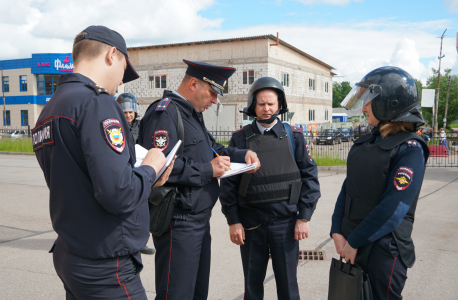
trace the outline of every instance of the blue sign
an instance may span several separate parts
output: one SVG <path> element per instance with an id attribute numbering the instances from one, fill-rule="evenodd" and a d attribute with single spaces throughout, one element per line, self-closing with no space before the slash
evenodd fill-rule
<path id="1" fill-rule="evenodd" d="M 62 74 L 70 72 L 73 72 L 74 67 L 71 53 L 63 53 L 59 54 L 53 53 L 49 53 L 45 54 L 32 54 L 31 74 Z"/>

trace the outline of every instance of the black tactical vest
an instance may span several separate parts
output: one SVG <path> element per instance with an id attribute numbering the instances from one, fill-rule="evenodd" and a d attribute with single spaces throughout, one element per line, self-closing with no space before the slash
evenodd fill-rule
<path id="1" fill-rule="evenodd" d="M 399 132 L 381 140 L 378 144 L 370 144 L 376 137 L 369 133 L 356 140 L 348 155 L 347 166 L 345 212 L 341 227 L 342 235 L 346 238 L 380 202 L 382 196 L 386 189 L 388 172 L 390 165 L 391 158 L 395 155 L 397 150 L 400 145 L 408 140 L 414 139 L 422 145 L 425 156 L 425 164 L 429 154 L 429 150 L 423 139 L 417 134 L 413 132 Z M 420 191 L 419 191 L 414 200 L 408 212 L 397 229 L 392 234 L 396 241 L 400 254 L 402 260 L 407 267 L 413 266 L 415 259 L 414 246 L 411 237 L 413 226 L 415 210 Z M 371 245 L 366 250 L 370 252 Z"/>
<path id="2" fill-rule="evenodd" d="M 272 133 L 263 135 L 254 133 L 251 123 L 243 128 L 246 138 L 246 148 L 255 151 L 261 163 L 261 167 L 256 173 L 250 174 L 243 174 L 239 190 L 239 195 L 245 197 L 248 202 L 253 204 L 264 203 L 273 203 L 283 201 L 289 201 L 289 204 L 297 204 L 299 197 L 302 184 L 300 172 L 293 156 L 290 142 L 283 126 L 279 137 Z"/>

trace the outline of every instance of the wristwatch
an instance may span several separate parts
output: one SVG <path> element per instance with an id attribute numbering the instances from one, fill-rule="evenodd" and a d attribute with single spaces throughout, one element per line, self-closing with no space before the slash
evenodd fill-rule
<path id="1" fill-rule="evenodd" d="M 309 220 L 305 219 L 299 219 L 305 222 L 309 222 Z"/>

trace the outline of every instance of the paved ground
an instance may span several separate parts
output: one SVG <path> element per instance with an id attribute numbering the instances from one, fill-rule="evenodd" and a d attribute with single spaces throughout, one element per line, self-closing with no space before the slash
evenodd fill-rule
<path id="1" fill-rule="evenodd" d="M 0 299 L 65 299 L 62 285 L 53 268 L 52 257 L 48 252 L 56 236 L 50 224 L 48 205 L 48 191 L 41 171 L 34 156 L 18 155 L 0 155 Z M 450 169 L 429 168 L 427 172 L 417 210 L 415 227 L 413 236 L 417 251 L 417 262 L 408 274 L 409 278 L 404 291 L 405 299 L 458 299 L 458 195 L 458 168 Z M 326 262 L 299 262 L 298 275 L 299 287 L 303 299 L 327 299 L 327 287 L 330 258 L 335 256 L 333 243 L 329 238 L 330 222 L 334 204 L 345 175 L 336 171 L 320 171 L 320 181 L 322 188 L 322 195 L 310 226 L 310 238 L 300 244 L 301 250 L 321 249 L 326 252 Z M 212 219 L 212 266 L 209 299 L 243 299 L 243 276 L 238 247 L 229 242 L 228 227 L 217 203 Z M 150 299 L 154 299 L 154 257 L 144 256 L 145 269 L 142 273 L 142 279 Z M 269 266 L 265 283 L 266 299 L 276 299 L 276 288 L 271 266 Z M 148 246 L 152 246 L 151 239 Z"/>

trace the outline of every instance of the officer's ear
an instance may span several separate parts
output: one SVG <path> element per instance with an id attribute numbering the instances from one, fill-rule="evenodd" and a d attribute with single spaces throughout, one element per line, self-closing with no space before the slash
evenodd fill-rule
<path id="1" fill-rule="evenodd" d="M 115 48 L 117 47 L 108 47 L 105 54 L 105 60 L 107 64 L 107 65 L 111 66 L 114 64 L 115 60 L 115 59 L 119 59 L 118 54 L 119 56 L 119 51 Z"/>
<path id="2" fill-rule="evenodd" d="M 188 83 L 188 86 L 192 93 L 193 91 L 193 93 L 197 92 L 200 87 L 200 83 L 198 79 L 194 77 L 191 77 Z"/>

